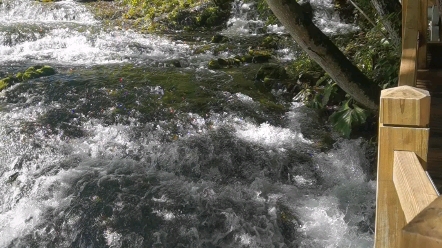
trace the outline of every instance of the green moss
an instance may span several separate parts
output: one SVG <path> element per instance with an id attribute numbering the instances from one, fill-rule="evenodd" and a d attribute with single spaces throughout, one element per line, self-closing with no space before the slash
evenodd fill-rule
<path id="1" fill-rule="evenodd" d="M 288 77 L 285 68 L 277 64 L 268 64 L 261 66 L 261 67 L 258 71 L 256 76 L 256 80 L 264 80 L 265 78 L 270 79 L 287 79 Z"/>
<path id="2" fill-rule="evenodd" d="M 7 78 L 3 79 L 0 79 L 0 91 L 1 91 L 6 88 L 9 84 Z"/>
<path id="3" fill-rule="evenodd" d="M 166 1 L 154 0 L 150 1 L 128 0 L 123 0 L 123 4 L 129 4 L 130 8 L 123 16 L 128 19 L 135 19 L 142 18 L 147 20 L 148 30 L 153 31 L 178 30 L 190 30 L 221 29 L 230 16 L 231 0 L 220 1 L 202 0 L 174 0 Z"/>
<path id="4" fill-rule="evenodd" d="M 218 60 L 210 60 L 208 64 L 208 68 L 211 69 L 220 69 L 221 67 L 221 66 L 218 62 Z"/>
<path id="5" fill-rule="evenodd" d="M 42 66 L 42 67 L 36 70 L 36 71 L 39 75 L 40 77 L 54 75 L 56 73 L 55 69 L 51 68 L 53 67 L 47 66 Z"/>
<path id="6" fill-rule="evenodd" d="M 225 43 L 230 41 L 229 38 L 220 34 L 215 34 L 217 35 L 212 36 L 211 41 L 213 43 Z"/>
<path id="7" fill-rule="evenodd" d="M 268 62 L 272 57 L 272 51 L 270 50 L 249 50 L 249 55 L 250 55 L 247 59 L 251 57 L 251 62 L 257 63 L 261 63 Z"/>
<path id="8" fill-rule="evenodd" d="M 32 66 L 34 67 L 29 67 L 26 71 L 22 73 L 18 73 L 15 77 L 21 81 L 37 78 L 41 77 L 48 76 L 52 75 L 56 73 L 54 69 L 52 67 L 48 66 Z"/>
<path id="9" fill-rule="evenodd" d="M 278 43 L 279 39 L 278 36 L 272 35 L 267 35 L 262 41 L 260 45 L 260 47 L 262 47 L 268 49 L 277 49 L 278 47 Z"/>
<path id="10" fill-rule="evenodd" d="M 52 67 L 48 66 L 32 66 L 34 67 L 30 67 L 23 72 L 18 72 L 15 76 L 11 76 L 1 79 L 0 80 L 0 91 L 7 87 L 9 85 L 19 82 L 31 79 L 39 78 L 40 77 L 49 76 L 55 74 L 56 72 Z"/>
<path id="11" fill-rule="evenodd" d="M 195 48 L 194 52 L 193 50 L 194 54 L 202 54 L 207 52 L 211 50 L 212 48 L 212 46 L 208 44 L 206 45 L 205 45 Z"/>
<path id="12" fill-rule="evenodd" d="M 260 113 L 280 114 L 287 110 L 286 106 L 279 104 L 274 95 L 267 91 L 260 91 L 255 85 L 253 78 L 246 78 L 243 72 L 234 67 L 222 70 L 229 75 L 225 80 L 198 77 L 193 70 L 172 68 L 162 68 L 150 69 L 131 66 L 124 66 L 119 69 L 114 67 L 106 66 L 98 66 L 89 70 L 85 70 L 82 77 L 90 77 L 99 78 L 102 84 L 93 86 L 97 88 L 104 88 L 112 102 L 118 103 L 113 110 L 113 115 L 124 116 L 134 112 L 140 112 L 143 118 L 167 118 L 180 113 L 195 113 L 204 116 L 212 111 L 220 111 L 227 106 L 223 97 L 224 92 L 237 93 L 242 93 L 251 97 L 255 102 L 260 103 L 258 107 L 250 110 L 247 114 L 260 121 L 265 121 Z M 242 105 L 238 105 L 238 110 L 241 111 Z"/>

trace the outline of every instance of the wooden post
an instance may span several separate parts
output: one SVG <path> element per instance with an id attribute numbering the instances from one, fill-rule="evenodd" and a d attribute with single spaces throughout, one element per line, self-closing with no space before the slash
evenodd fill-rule
<path id="1" fill-rule="evenodd" d="M 435 200 L 427 207 L 421 212 L 409 223 L 404 227 L 403 232 L 403 241 L 401 247 L 404 248 L 415 248 L 419 247 L 426 248 L 438 248 L 442 247 L 442 198 L 440 196 Z"/>
<path id="2" fill-rule="evenodd" d="M 420 18 L 420 4 L 422 0 L 410 0 L 403 4 L 403 10 L 405 14 L 402 15 L 404 19 L 402 24 L 403 26 L 402 49 L 401 62 L 399 74 L 399 79 L 398 86 L 406 85 L 415 87 L 416 83 L 416 80 L 418 65 L 420 61 L 419 58 L 419 34 L 420 28 L 419 24 L 423 21 L 418 21 Z M 427 20 L 427 17 L 424 18 Z"/>
<path id="3" fill-rule="evenodd" d="M 407 12 L 408 0 L 403 0 L 401 1 L 402 7 L 402 50 L 404 50 L 404 45 L 405 29 L 406 18 Z"/>
<path id="4" fill-rule="evenodd" d="M 414 152 L 422 165 L 426 167 L 428 144 L 429 128 L 427 128 L 429 123 L 430 97 L 428 91 L 423 90 L 407 86 L 399 86 L 399 87 L 383 90 L 381 94 L 378 151 L 377 186 L 377 199 L 375 237 L 375 248 L 399 248 L 402 237 L 401 230 L 406 224 L 405 216 L 400 204 L 393 180 L 393 171 L 394 151 L 409 151 Z"/>
<path id="5" fill-rule="evenodd" d="M 428 19 L 428 0 L 419 0 L 419 9 L 420 14 L 418 18 L 419 28 L 418 26 L 419 34 L 418 62 L 417 64 L 419 69 L 423 69 L 426 68 L 427 64 L 427 32 L 429 24 Z"/>

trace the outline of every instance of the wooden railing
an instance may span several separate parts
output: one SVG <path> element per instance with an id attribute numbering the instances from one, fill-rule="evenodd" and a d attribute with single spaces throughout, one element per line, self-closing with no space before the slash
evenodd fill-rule
<path id="1" fill-rule="evenodd" d="M 429 132 L 430 96 L 428 91 L 415 88 L 418 68 L 426 68 L 426 42 L 428 22 L 427 16 L 428 0 L 403 0 L 403 28 L 402 53 L 398 87 L 384 90 L 381 94 L 380 104 L 377 183 L 375 242 L 374 247 L 379 248 L 393 248 L 400 247 L 407 248 L 442 247 L 442 200 L 425 170 L 427 163 Z"/>

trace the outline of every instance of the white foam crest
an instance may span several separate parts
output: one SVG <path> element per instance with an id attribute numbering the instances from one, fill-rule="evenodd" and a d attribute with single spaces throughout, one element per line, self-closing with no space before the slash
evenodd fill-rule
<path id="1" fill-rule="evenodd" d="M 303 137 L 302 133 L 294 132 L 287 128 L 276 127 L 271 125 L 268 123 L 263 123 L 259 125 L 254 124 L 245 122 L 245 123 L 235 126 L 236 130 L 236 136 L 241 139 L 246 140 L 250 142 L 272 146 L 280 147 L 288 145 L 295 143 L 302 143 L 311 144 L 312 142 L 308 140 Z"/>
<path id="2" fill-rule="evenodd" d="M 314 161 L 317 167 L 327 179 L 327 180 L 342 184 L 350 182 L 355 182 L 362 183 L 367 180 L 367 176 L 363 168 L 368 166 L 368 162 L 364 154 L 363 144 L 361 139 L 338 143 L 337 149 L 334 149 L 328 153 L 321 153 L 314 156 Z"/>
<path id="3" fill-rule="evenodd" d="M 134 147 L 134 143 L 130 141 L 130 137 L 128 135 L 128 130 L 130 130 L 130 126 L 122 125 L 115 125 L 105 126 L 92 120 L 84 124 L 84 129 L 91 134 L 87 139 L 75 141 L 79 143 L 75 144 L 77 152 L 89 154 L 93 158 L 100 158 L 104 157 L 108 158 L 117 157 L 121 157 L 127 152 L 131 150 L 137 149 L 137 147 Z"/>
<path id="4" fill-rule="evenodd" d="M 32 161 L 33 164 L 39 165 L 39 168 L 30 168 L 22 170 L 20 176 L 13 182 L 2 182 L 2 189 L 0 219 L 0 246 L 5 247 L 14 239 L 25 235 L 31 231 L 43 221 L 42 213 L 49 209 L 59 207 L 69 203 L 69 198 L 63 197 L 59 190 L 66 187 L 66 185 L 58 183 L 58 176 L 48 176 L 38 175 L 43 169 L 60 160 L 63 157 L 52 154 L 48 154 L 44 155 L 44 152 L 40 151 L 40 158 L 36 161 Z M 53 190 L 55 186 L 58 190 Z"/>
<path id="5" fill-rule="evenodd" d="M 328 247 L 332 248 L 345 247 L 373 247 L 373 236 L 368 232 L 359 230 L 359 225 L 370 226 L 371 221 L 370 217 L 373 213 L 374 209 L 375 195 L 375 183 L 368 180 L 363 168 L 367 166 L 368 161 L 364 155 L 366 148 L 363 144 L 362 140 L 339 141 L 335 148 L 328 152 L 314 155 L 313 160 L 321 176 L 324 180 L 324 184 L 329 187 L 322 196 L 305 198 L 296 211 L 301 219 L 302 226 L 299 230 L 308 237 L 302 241 L 301 247 Z"/>
<path id="6" fill-rule="evenodd" d="M 358 30 L 358 28 L 351 24 L 342 23 L 336 12 L 335 14 L 334 7 L 332 1 L 324 0 L 310 0 L 310 4 L 311 4 L 314 10 L 314 22 L 324 33 L 329 34 L 335 34 L 337 33 L 342 34 Z"/>
<path id="7" fill-rule="evenodd" d="M 86 7 L 78 4 L 74 1 L 63 1 L 51 3 L 42 3 L 37 1 L 19 0 L 5 0 L 0 6 L 0 23 L 4 24 L 19 23 L 31 23 L 33 24 L 38 23 L 69 22 L 87 24 L 93 24 L 97 22 L 93 16 Z"/>
<path id="8" fill-rule="evenodd" d="M 227 36 L 250 35 L 255 35 L 263 32 L 265 27 L 266 32 L 280 34 L 287 33 L 284 27 L 277 24 L 266 25 L 265 22 L 257 18 L 254 8 L 254 3 L 245 3 L 241 0 L 235 0 L 232 5 L 232 15 L 228 22 L 228 28 L 221 33 Z M 327 34 L 346 33 L 355 31 L 359 28 L 351 24 L 342 23 L 339 17 L 335 12 L 332 2 L 327 0 L 309 0 L 310 3 L 314 9 L 314 22 L 323 32 Z"/>
<path id="9" fill-rule="evenodd" d="M 301 242 L 301 247 L 320 247 L 329 248 L 352 247 L 372 247 L 373 243 L 371 235 L 364 233 L 359 233 L 356 226 L 349 225 L 345 219 L 345 213 L 339 210 L 338 206 L 339 204 L 337 198 L 330 196 L 321 196 L 323 197 L 309 199 L 303 202 L 303 206 L 298 209 L 299 216 L 302 218 L 302 224 L 298 231 L 302 232 L 308 237 Z"/>
<path id="10" fill-rule="evenodd" d="M 109 33 L 102 31 L 93 34 L 91 31 L 81 32 L 66 28 L 52 30 L 44 36 L 34 40 L 29 40 L 12 46 L 4 45 L 0 45 L 0 62 L 15 61 L 26 61 L 33 60 L 72 64 L 100 64 L 122 62 L 127 62 L 135 59 L 139 60 L 150 59 L 159 59 L 178 58 L 191 52 L 188 45 L 174 42 L 155 36 L 137 34 L 131 31 L 121 31 L 117 30 Z"/>
<path id="11" fill-rule="evenodd" d="M 254 35 L 258 34 L 260 30 L 264 27 L 264 22 L 256 18 L 254 14 L 253 10 L 255 3 L 245 3 L 241 0 L 235 0 L 232 4 L 232 13 L 230 18 L 227 23 L 228 28 L 222 31 L 222 34 L 229 36 L 250 35 Z"/>
<path id="12" fill-rule="evenodd" d="M 122 237 L 122 234 L 116 232 L 109 229 L 106 229 L 103 236 L 104 236 L 106 240 L 106 244 L 111 248 L 118 248 L 123 246 L 121 239 Z"/>

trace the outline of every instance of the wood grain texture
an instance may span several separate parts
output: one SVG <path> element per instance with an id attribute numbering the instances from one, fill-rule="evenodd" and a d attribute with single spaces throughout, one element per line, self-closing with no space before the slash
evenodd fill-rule
<path id="1" fill-rule="evenodd" d="M 398 85 L 401 86 L 406 85 L 411 86 L 415 86 L 416 82 L 418 65 L 417 67 L 418 59 L 417 61 L 418 51 L 418 40 L 419 34 L 417 29 L 413 29 L 406 27 L 405 30 L 405 36 L 403 39 L 403 47 L 400 66 L 399 75 Z"/>
<path id="2" fill-rule="evenodd" d="M 401 65 L 400 66 L 398 86 L 404 85 L 415 86 L 416 82 L 417 71 L 418 65 L 419 29 L 421 25 L 419 20 L 421 13 L 421 0 L 416 0 L 412 1 L 406 1 L 402 3 L 403 9 L 403 18 L 402 23 L 403 29 Z M 425 21 L 427 18 L 425 16 Z"/>
<path id="3" fill-rule="evenodd" d="M 408 86 L 401 86 L 384 90 L 381 92 L 380 111 L 380 122 L 384 125 L 409 126 L 426 127 L 429 125 L 430 95 L 428 91 Z"/>
<path id="4" fill-rule="evenodd" d="M 419 38 L 418 49 L 417 68 L 421 69 L 422 68 L 426 68 L 427 64 L 427 50 L 426 46 L 427 42 L 427 31 L 429 23 L 428 18 L 427 20 L 428 12 L 428 0 L 419 0 L 419 9 L 420 15 L 418 18 L 418 28 Z"/>
<path id="5" fill-rule="evenodd" d="M 403 228 L 402 235 L 403 239 L 402 240 L 401 247 L 406 248 L 415 248 L 419 247 L 432 248 L 438 248 L 442 247 L 442 198 L 438 197 L 432 202 L 411 221 Z"/>
<path id="6" fill-rule="evenodd" d="M 414 152 L 402 151 L 394 151 L 393 180 L 404 215 L 407 223 L 410 221 L 433 201 L 438 197 L 438 194 L 434 188 L 432 183 L 423 169 L 417 157 Z"/>
<path id="7" fill-rule="evenodd" d="M 428 116 L 424 113 L 429 111 L 429 99 L 428 92 L 418 90 L 407 86 L 403 86 L 383 91 L 381 96 L 378 150 L 377 185 L 375 236 L 375 247 L 382 248 L 393 248 L 400 247 L 400 243 L 402 239 L 402 229 L 406 223 L 406 221 L 394 183 L 393 178 L 393 171 L 394 155 L 395 151 L 407 151 L 414 152 L 419 163 L 425 168 L 427 163 L 429 130 L 426 126 L 428 125 Z M 383 125 L 385 121 L 388 125 Z M 416 127 L 419 125 L 423 127 Z"/>
<path id="8" fill-rule="evenodd" d="M 426 167 L 428 143 L 429 129 L 425 128 L 397 127 L 383 126 L 381 122 L 379 130 L 378 157 L 377 192 L 375 235 L 375 247 L 380 248 L 392 248 L 399 247 L 399 242 L 401 239 L 401 229 L 406 224 L 405 217 L 400 204 L 393 180 L 393 173 L 394 151 L 402 150 L 415 152 L 420 163 Z"/>

